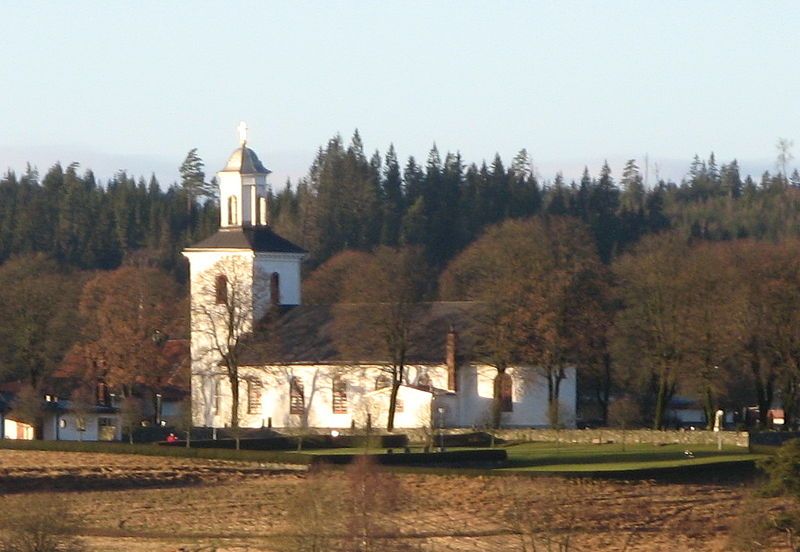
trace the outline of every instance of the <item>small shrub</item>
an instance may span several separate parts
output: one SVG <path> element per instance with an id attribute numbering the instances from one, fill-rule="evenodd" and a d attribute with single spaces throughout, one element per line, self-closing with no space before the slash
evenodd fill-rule
<path id="1" fill-rule="evenodd" d="M 758 465 L 766 474 L 768 479 L 762 489 L 763 493 L 770 496 L 777 496 L 782 494 L 789 495 L 800 501 L 800 439 L 793 439 L 780 446 L 775 455 L 759 461 Z"/>
<path id="2" fill-rule="evenodd" d="M 70 513 L 65 501 L 50 494 L 36 494 L 17 499 L 6 499 L 9 501 L 2 510 L 3 535 L 0 541 L 0 552 L 81 552 L 86 549 L 75 535 L 80 527 L 79 519 Z"/>

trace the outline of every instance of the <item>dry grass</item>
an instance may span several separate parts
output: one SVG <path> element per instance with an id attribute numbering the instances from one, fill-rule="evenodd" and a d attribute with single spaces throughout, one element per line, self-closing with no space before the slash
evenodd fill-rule
<path id="1" fill-rule="evenodd" d="M 82 522 L 81 537 L 91 550 L 165 551 L 236 550 L 288 550 L 286 535 L 297 531 L 297 521 L 315 494 L 328 488 L 324 477 L 346 477 L 339 471 L 308 478 L 306 473 L 266 466 L 217 461 L 93 454 L 1 450 L 0 459 L 0 513 L 18 508 L 32 495 L 48 492 L 64 501 Z M 481 477 L 399 474 L 392 485 L 402 489 L 402 507 L 389 513 L 391 530 L 404 549 L 434 551 L 522 551 L 526 536 L 542 550 L 545 543 L 567 543 L 569 551 L 669 551 L 726 550 L 727 536 L 735 525 L 748 489 L 735 486 L 609 482 L 518 477 Z M 753 509 L 784 508 L 783 499 L 752 499 Z M 347 522 L 333 515 L 328 523 L 347 531 Z M 308 517 L 315 525 L 326 520 L 317 514 Z"/>

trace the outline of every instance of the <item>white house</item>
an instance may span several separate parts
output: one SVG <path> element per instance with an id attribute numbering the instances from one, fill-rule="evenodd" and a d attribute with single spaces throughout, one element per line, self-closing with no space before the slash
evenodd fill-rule
<path id="1" fill-rule="evenodd" d="M 381 310 L 371 304 L 301 305 L 300 267 L 306 251 L 273 232 L 267 221 L 267 170 L 243 138 L 219 176 L 221 215 L 219 232 L 182 252 L 190 262 L 191 298 L 191 378 L 194 425 L 214 427 L 230 426 L 232 389 L 221 360 L 231 338 L 245 335 L 245 347 L 239 358 L 239 414 L 241 426 L 344 428 L 369 423 L 377 427 L 386 425 L 389 400 L 388 359 L 373 345 Z M 465 302 L 437 302 L 416 305 L 410 334 L 406 368 L 398 395 L 395 427 L 470 427 L 488 425 L 496 395 L 501 406 L 503 426 L 545 426 L 549 424 L 547 381 L 535 367 L 509 367 L 501 376 L 493 366 L 479 362 L 474 347 L 478 330 L 474 317 L 482 305 Z M 563 424 L 574 425 L 576 405 L 576 377 L 574 369 L 567 368 L 560 386 L 559 416 Z M 341 325 L 340 320 L 360 320 L 356 327 Z"/>
<path id="2" fill-rule="evenodd" d="M 118 409 L 114 407 L 97 405 L 78 412 L 72 408 L 71 402 L 67 400 L 57 400 L 48 402 L 46 406 L 43 427 L 43 439 L 48 440 L 81 441 L 121 441 L 122 426 Z"/>

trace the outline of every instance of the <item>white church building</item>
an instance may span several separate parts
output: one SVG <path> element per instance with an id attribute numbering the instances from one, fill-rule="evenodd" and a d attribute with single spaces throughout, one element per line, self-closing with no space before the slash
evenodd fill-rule
<path id="1" fill-rule="evenodd" d="M 240 427 L 274 427 L 345 428 L 365 426 L 386 427 L 391 383 L 387 370 L 389 359 L 378 357 L 365 338 L 363 350 L 339 347 L 337 317 L 358 310 L 362 323 L 357 332 L 376 332 L 379 321 L 369 324 L 370 316 L 380 316 L 379 310 L 369 304 L 301 305 L 301 264 L 307 252 L 271 230 L 267 213 L 267 177 L 269 173 L 241 134 L 239 147 L 232 153 L 224 169 L 218 173 L 221 218 L 219 232 L 183 251 L 190 264 L 191 302 L 192 413 L 195 426 L 230 427 L 232 396 L 238 391 Z M 495 368 L 481 362 L 473 352 L 478 330 L 474 316 L 481 305 L 468 302 L 435 302 L 416 305 L 403 382 L 399 389 L 395 420 L 395 428 L 444 427 L 488 427 L 497 395 L 503 427 L 542 427 L 549 426 L 547 380 L 532 368 L 509 367 L 501 376 Z M 576 406 L 576 372 L 570 367 L 560 385 L 559 417 L 563 425 L 574 425 Z M 235 351 L 239 380 L 238 389 L 232 389 L 224 357 Z"/>

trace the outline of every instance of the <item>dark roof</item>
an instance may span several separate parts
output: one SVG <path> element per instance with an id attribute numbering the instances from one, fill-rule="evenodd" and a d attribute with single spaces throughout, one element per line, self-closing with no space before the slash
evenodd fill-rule
<path id="1" fill-rule="evenodd" d="M 236 149 L 231 155 L 225 167 L 221 172 L 237 172 L 241 174 L 262 174 L 266 175 L 272 173 L 261 162 L 254 151 L 243 145 Z"/>
<path id="2" fill-rule="evenodd" d="M 364 303 L 328 305 L 305 305 L 285 307 L 270 320 L 263 322 L 246 344 L 241 359 L 244 365 L 258 365 L 274 363 L 385 363 L 388 359 L 382 335 L 383 328 L 380 322 L 389 305 Z M 458 334 L 458 356 L 461 360 L 473 357 L 477 329 L 474 316 L 481 307 L 481 303 L 463 302 L 416 303 L 412 308 L 407 363 L 445 363 L 447 333 L 452 326 Z"/>
<path id="3" fill-rule="evenodd" d="M 74 411 L 72 401 L 61 399 L 57 401 L 48 401 L 44 402 L 44 406 L 47 411 L 63 413 Z M 89 413 L 102 414 L 111 414 L 119 412 L 119 409 L 115 407 L 103 405 L 90 405 L 87 410 Z"/>
<path id="4" fill-rule="evenodd" d="M 199 249 L 243 249 L 261 252 L 290 253 L 305 254 L 305 250 L 275 233 L 268 226 L 258 226 L 254 227 L 241 227 L 221 228 L 215 234 L 188 248 L 188 250 Z"/>

